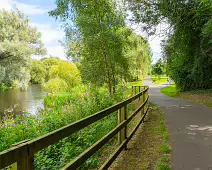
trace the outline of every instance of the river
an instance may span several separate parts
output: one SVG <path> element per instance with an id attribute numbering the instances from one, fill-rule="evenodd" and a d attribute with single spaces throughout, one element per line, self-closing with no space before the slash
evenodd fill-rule
<path id="1" fill-rule="evenodd" d="M 23 91 L 19 89 L 13 89 L 8 91 L 2 92 L 0 90 L 0 116 L 2 116 L 4 112 L 5 109 L 17 107 L 19 105 L 22 111 L 24 111 L 28 112 L 32 114 L 36 114 L 38 108 L 42 107 L 43 103 L 43 99 L 46 95 L 46 94 L 40 85 L 33 85 L 29 87 L 28 88 L 28 89 L 24 91 Z"/>

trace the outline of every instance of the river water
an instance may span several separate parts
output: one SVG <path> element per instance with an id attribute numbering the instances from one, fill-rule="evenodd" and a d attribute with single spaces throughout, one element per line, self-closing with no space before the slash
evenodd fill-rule
<path id="1" fill-rule="evenodd" d="M 32 114 L 36 114 L 38 108 L 42 107 L 43 103 L 43 99 L 46 95 L 46 94 L 40 85 L 33 85 L 29 87 L 28 88 L 28 89 L 24 91 L 23 91 L 19 89 L 13 89 L 8 91 L 2 92 L 0 92 L 0 115 L 1 117 L 4 113 L 4 110 L 10 108 L 12 108 L 8 110 L 10 110 L 15 107 L 20 106 L 21 110 L 24 111 L 28 112 Z"/>

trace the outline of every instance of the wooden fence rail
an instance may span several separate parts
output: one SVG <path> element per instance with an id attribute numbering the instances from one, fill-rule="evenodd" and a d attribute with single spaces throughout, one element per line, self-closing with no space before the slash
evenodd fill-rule
<path id="1" fill-rule="evenodd" d="M 148 86 L 132 86 L 132 97 L 126 100 L 104 110 L 96 113 L 92 115 L 73 123 L 63 127 L 45 135 L 40 137 L 33 140 L 27 140 L 14 145 L 11 149 L 6 150 L 0 153 L 0 169 L 4 168 L 12 164 L 12 170 L 34 170 L 33 166 L 34 154 L 43 149 L 51 145 L 56 143 L 64 138 L 69 136 L 74 133 L 103 118 L 111 114 L 116 111 L 118 111 L 118 124 L 115 129 L 111 131 L 90 147 L 69 163 L 62 169 L 69 169 L 71 170 L 76 169 L 95 153 L 105 144 L 116 135 L 118 134 L 119 146 L 103 165 L 102 165 L 100 169 L 107 169 L 112 163 L 123 149 L 127 149 L 127 144 L 130 140 L 137 129 L 144 119 L 148 111 Z M 133 130 L 128 136 L 127 133 L 127 124 L 141 111 L 141 116 L 139 122 Z M 127 105 L 138 98 L 141 104 L 127 119 Z M 139 92 L 136 95 L 136 89 Z"/>

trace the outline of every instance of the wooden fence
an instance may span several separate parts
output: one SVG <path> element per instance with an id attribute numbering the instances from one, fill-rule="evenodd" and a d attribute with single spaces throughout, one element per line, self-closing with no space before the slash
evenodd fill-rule
<path id="1" fill-rule="evenodd" d="M 51 145 L 56 143 L 64 138 L 69 136 L 74 133 L 103 118 L 111 114 L 116 111 L 118 111 L 118 124 L 115 128 L 86 150 L 69 163 L 62 169 L 68 169 L 72 170 L 76 169 L 95 153 L 104 145 L 111 139 L 118 134 L 119 142 L 118 148 L 111 155 L 108 159 L 99 169 L 107 169 L 112 163 L 120 153 L 123 149 L 127 149 L 127 144 L 130 140 L 140 125 L 143 121 L 148 111 L 148 87 L 144 86 L 132 86 L 132 95 L 134 96 L 126 100 L 104 110 L 96 113 L 90 116 L 61 128 L 45 135 L 40 137 L 33 140 L 27 140 L 16 144 L 10 149 L 0 152 L 0 169 L 4 168 L 12 164 L 12 170 L 34 170 L 33 166 L 34 154 L 43 149 Z M 139 122 L 133 130 L 128 136 L 127 131 L 127 125 L 140 111 L 141 115 Z M 140 105 L 127 119 L 127 105 L 131 103 L 137 99 L 141 101 Z"/>

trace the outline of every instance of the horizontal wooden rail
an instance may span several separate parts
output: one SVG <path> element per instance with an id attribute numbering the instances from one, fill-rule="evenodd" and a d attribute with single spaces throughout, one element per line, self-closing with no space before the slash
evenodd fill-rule
<path id="1" fill-rule="evenodd" d="M 0 152 L 0 169 L 4 168 L 12 164 L 17 162 L 17 170 L 29 170 L 33 169 L 33 164 L 34 154 L 43 149 L 51 145 L 56 143 L 66 137 L 67 137 L 76 132 L 103 118 L 124 107 L 126 108 L 127 104 L 128 104 L 137 99 L 148 94 L 148 87 L 142 86 L 145 89 L 142 91 L 140 91 L 141 87 L 139 87 L 139 93 L 128 99 L 115 105 L 97 113 L 63 127 L 45 135 L 30 141 L 25 141 L 16 146 L 2 152 Z M 70 163 L 62 169 L 75 169 L 78 167 L 90 157 L 97 151 L 106 143 L 118 133 L 123 130 L 124 127 L 126 131 L 127 125 L 138 112 L 145 108 L 148 101 L 148 97 L 145 97 L 145 99 L 139 108 L 130 115 L 129 118 L 119 123 L 117 127 L 85 151 L 76 158 Z M 121 139 L 121 144 L 118 148 L 122 148 L 123 143 L 125 140 L 127 141 L 131 140 L 125 136 L 125 137 Z M 111 161 L 108 162 L 105 167 L 108 166 Z M 146 112 L 143 117 L 146 115 L 147 111 Z M 123 113 L 126 114 L 126 112 Z"/>
<path id="2" fill-rule="evenodd" d="M 106 135 L 85 151 L 76 158 L 69 164 L 64 167 L 63 169 L 66 169 L 71 170 L 76 169 L 84 162 L 96 152 L 105 144 L 111 139 L 124 127 L 130 122 L 133 118 L 144 106 L 147 103 L 148 99 L 147 97 L 147 100 L 132 114 L 131 114 L 129 118 L 118 125 L 116 128 Z"/>

